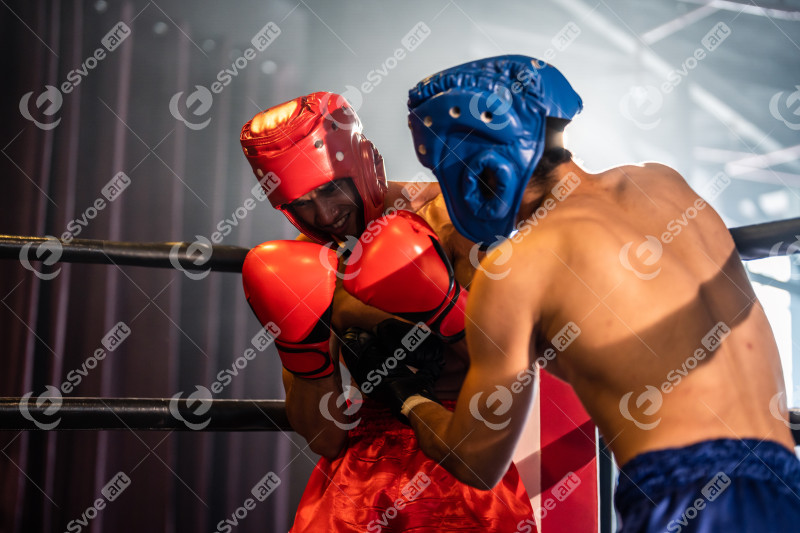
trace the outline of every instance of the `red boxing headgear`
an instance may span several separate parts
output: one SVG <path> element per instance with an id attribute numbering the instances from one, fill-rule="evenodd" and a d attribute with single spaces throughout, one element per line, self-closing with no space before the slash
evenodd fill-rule
<path id="1" fill-rule="evenodd" d="M 351 178 L 362 200 L 365 224 L 380 216 L 384 209 L 383 203 L 387 188 L 383 160 L 374 145 L 363 136 L 361 122 L 353 109 L 343 96 L 325 92 L 318 92 L 291 100 L 260 113 L 244 125 L 240 138 L 244 153 L 274 207 L 278 209 L 305 235 L 322 245 L 334 240 L 330 235 L 304 223 L 288 209 L 288 204 L 324 184 L 339 178 Z"/>

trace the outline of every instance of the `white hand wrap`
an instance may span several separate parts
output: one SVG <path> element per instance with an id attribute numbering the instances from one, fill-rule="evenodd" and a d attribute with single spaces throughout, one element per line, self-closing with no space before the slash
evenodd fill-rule
<path id="1" fill-rule="evenodd" d="M 428 398 L 424 397 L 420 395 L 413 395 L 406 399 L 403 404 L 401 410 L 401 414 L 407 417 L 412 409 L 418 405 L 428 402 L 432 402 L 432 400 Z"/>

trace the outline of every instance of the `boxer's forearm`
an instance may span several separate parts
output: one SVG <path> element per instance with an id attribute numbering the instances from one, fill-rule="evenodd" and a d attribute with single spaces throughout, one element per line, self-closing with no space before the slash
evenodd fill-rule
<path id="1" fill-rule="evenodd" d="M 349 328 L 355 326 L 369 331 L 382 321 L 394 316 L 370 306 L 362 302 L 350 294 L 339 284 L 335 292 L 334 299 L 334 310 L 332 316 L 332 324 L 336 332 L 343 332 Z"/>
<path id="2" fill-rule="evenodd" d="M 460 435 L 453 431 L 455 414 L 434 402 L 427 402 L 414 407 L 408 415 L 409 419 L 424 453 L 439 463 L 449 472 L 460 481 L 477 489 L 488 490 L 495 486 L 505 472 L 506 468 L 496 468 L 485 452 L 488 451 L 480 447 L 472 446 L 473 440 L 467 435 Z"/>
<path id="3" fill-rule="evenodd" d="M 337 386 L 336 374 L 325 378 L 310 380 L 299 378 L 284 370 L 284 384 L 286 392 L 286 406 L 287 416 L 293 429 L 307 440 L 312 451 L 318 454 L 331 459 L 337 456 L 346 444 L 347 436 L 346 425 L 349 421 L 342 408 L 346 408 L 346 403 L 339 407 L 337 400 L 341 392 Z"/>

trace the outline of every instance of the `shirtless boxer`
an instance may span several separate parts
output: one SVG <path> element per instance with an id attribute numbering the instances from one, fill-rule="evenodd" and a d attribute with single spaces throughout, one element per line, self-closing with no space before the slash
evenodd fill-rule
<path id="1" fill-rule="evenodd" d="M 248 256 L 242 272 L 247 298 L 262 323 L 277 322 L 282 331 L 275 341 L 282 359 L 287 411 L 292 427 L 307 440 L 312 450 L 323 456 L 314 470 L 299 505 L 292 531 L 369 531 L 414 529 L 421 531 L 508 531 L 532 512 L 515 467 L 507 468 L 499 485 L 490 494 L 463 485 L 421 452 L 411 429 L 393 418 L 387 409 L 370 401 L 353 405 L 337 402 L 342 392 L 338 361 L 339 339 L 350 338 L 358 346 L 359 336 L 344 335 L 352 325 L 363 328 L 361 337 L 372 337 L 367 331 L 391 316 L 361 303 L 341 288 L 341 274 L 337 275 L 336 243 L 350 244 L 385 208 L 417 210 L 439 233 L 448 258 L 455 263 L 458 282 L 468 285 L 473 272 L 466 254 L 472 244 L 452 229 L 437 184 L 386 183 L 381 155 L 363 135 L 359 118 L 342 97 L 328 93 L 313 93 L 261 112 L 243 127 L 241 141 L 246 156 L 275 208 L 281 210 L 309 242 L 275 241 L 256 247 Z M 436 384 L 436 395 L 443 401 L 455 399 L 466 369 L 463 341 L 460 356 L 454 345 L 446 346 L 444 373 Z M 390 352 L 383 339 L 370 339 L 371 345 Z M 407 289 L 406 298 L 414 299 L 414 288 Z"/>
<path id="2" fill-rule="evenodd" d="M 438 178 L 455 227 L 475 242 L 492 243 L 497 236 L 510 237 L 484 259 L 471 287 L 465 327 L 471 363 L 453 413 L 419 396 L 410 396 L 406 409 L 423 450 L 464 482 L 478 487 L 496 482 L 508 466 L 536 392 L 519 381 L 538 362 L 572 385 L 622 467 L 615 500 L 623 531 L 796 531 L 800 522 L 800 469 L 789 428 L 769 412 L 770 401 L 784 390 L 782 370 L 771 328 L 748 280 L 729 233 L 720 217 L 673 169 L 654 163 L 617 167 L 594 175 L 583 170 L 562 147 L 562 129 L 582 107 L 581 100 L 557 69 L 527 56 L 502 56 L 463 64 L 428 77 L 409 91 L 409 120 L 417 156 Z M 508 411 L 494 408 L 483 399 L 503 388 L 509 395 Z M 543 358 L 545 346 L 563 341 L 563 350 Z"/>

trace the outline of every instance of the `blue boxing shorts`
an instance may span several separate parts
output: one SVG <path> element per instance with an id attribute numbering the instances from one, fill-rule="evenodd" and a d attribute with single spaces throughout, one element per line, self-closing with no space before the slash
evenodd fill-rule
<path id="1" fill-rule="evenodd" d="M 690 533 L 747 532 L 792 533 L 800 532 L 800 461 L 788 448 L 771 441 L 721 439 L 702 442 L 682 448 L 660 450 L 639 455 L 622 467 L 615 496 L 615 504 L 620 522 L 618 531 L 622 533 L 647 532 Z"/>

